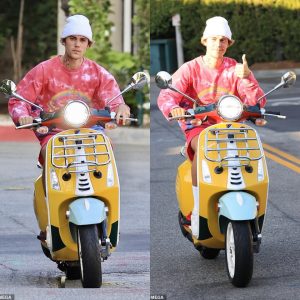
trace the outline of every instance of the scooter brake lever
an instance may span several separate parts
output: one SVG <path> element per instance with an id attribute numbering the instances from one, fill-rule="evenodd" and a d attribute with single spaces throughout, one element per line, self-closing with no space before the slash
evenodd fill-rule
<path id="1" fill-rule="evenodd" d="M 41 124 L 39 123 L 29 123 L 31 124 L 27 124 L 14 127 L 17 129 L 24 129 L 38 126 Z"/>
<path id="2" fill-rule="evenodd" d="M 36 127 L 40 125 L 42 120 L 40 119 L 42 118 L 36 118 L 32 121 L 35 121 L 32 123 L 23 125 L 19 125 L 14 128 L 18 129 L 24 129 L 34 127 Z"/>
<path id="3" fill-rule="evenodd" d="M 169 121 L 183 119 L 185 119 L 193 117 L 194 116 L 188 115 L 183 115 L 181 116 L 169 117 L 168 120 Z"/>
<path id="4" fill-rule="evenodd" d="M 136 118 L 126 117 L 125 120 L 133 121 L 134 122 L 138 122 L 138 119 Z M 123 117 L 120 117 L 120 120 L 123 120 Z"/>

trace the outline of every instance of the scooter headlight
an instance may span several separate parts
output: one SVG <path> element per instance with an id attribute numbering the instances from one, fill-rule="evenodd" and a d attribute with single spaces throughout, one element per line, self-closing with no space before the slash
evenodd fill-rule
<path id="1" fill-rule="evenodd" d="M 220 98 L 217 105 L 217 111 L 223 120 L 228 121 L 235 121 L 239 119 L 242 114 L 243 110 L 243 105 L 239 98 L 235 96 L 231 95 L 225 95 Z"/>
<path id="2" fill-rule="evenodd" d="M 81 101 L 75 100 L 77 101 L 72 101 L 68 103 L 65 107 L 63 114 L 65 122 L 72 127 L 77 128 L 78 128 L 86 124 L 90 116 L 90 110 L 87 104 Z"/>

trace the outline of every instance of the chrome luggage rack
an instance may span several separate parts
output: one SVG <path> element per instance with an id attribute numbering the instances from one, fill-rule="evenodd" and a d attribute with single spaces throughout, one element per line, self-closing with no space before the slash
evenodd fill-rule
<path id="1" fill-rule="evenodd" d="M 52 165 L 58 168 L 66 169 L 67 173 L 82 173 L 96 171 L 99 166 L 110 164 L 111 158 L 108 148 L 105 135 L 100 132 L 83 133 L 62 135 L 57 135 L 52 138 Z M 102 151 L 98 151 L 100 147 Z"/>
<path id="2" fill-rule="evenodd" d="M 208 129 L 205 136 L 205 149 L 204 153 L 206 159 L 210 161 L 219 163 L 219 167 L 233 167 L 250 166 L 251 161 L 255 161 L 261 159 L 264 155 L 262 146 L 259 138 L 255 130 L 249 127 L 246 128 L 242 127 L 236 128 L 218 128 Z M 223 147 L 220 146 L 224 143 Z"/>

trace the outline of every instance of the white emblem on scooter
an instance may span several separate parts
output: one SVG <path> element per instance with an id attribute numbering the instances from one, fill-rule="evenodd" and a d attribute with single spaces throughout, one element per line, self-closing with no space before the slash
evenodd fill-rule
<path id="1" fill-rule="evenodd" d="M 237 203 L 241 206 L 242 206 L 244 201 L 243 202 L 243 198 L 240 193 L 237 193 L 236 198 Z"/>
<path id="2" fill-rule="evenodd" d="M 84 202 L 84 203 L 86 210 L 89 210 L 90 208 L 90 204 L 88 200 L 86 198 Z"/>

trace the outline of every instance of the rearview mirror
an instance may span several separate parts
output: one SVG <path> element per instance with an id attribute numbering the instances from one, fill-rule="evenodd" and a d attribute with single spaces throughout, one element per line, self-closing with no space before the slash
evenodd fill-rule
<path id="1" fill-rule="evenodd" d="M 170 74 L 168 72 L 164 71 L 159 71 L 161 72 L 158 72 L 155 78 L 155 81 L 157 85 L 160 89 L 166 89 L 171 87 L 172 82 L 172 78 Z"/>
<path id="2" fill-rule="evenodd" d="M 16 93 L 16 85 L 13 81 L 8 79 L 5 79 L 1 82 L 0 87 L 0 92 L 1 92 L 6 95 L 11 96 L 15 91 Z"/>
<path id="3" fill-rule="evenodd" d="M 148 83 L 148 78 L 146 74 L 147 73 L 142 72 L 138 72 L 134 74 L 131 79 L 130 84 L 130 86 L 131 84 L 133 89 L 138 90 L 144 87 L 144 85 Z"/>
<path id="4" fill-rule="evenodd" d="M 281 83 L 282 83 L 284 88 L 287 88 L 293 85 L 294 85 L 294 84 L 296 80 L 296 74 L 292 71 L 290 71 L 286 73 L 281 77 Z"/>
<path id="5" fill-rule="evenodd" d="M 197 104 L 196 100 L 192 98 L 186 94 L 177 89 L 176 87 L 172 86 L 172 78 L 170 74 L 168 72 L 164 71 L 159 71 L 161 72 L 158 72 L 155 78 L 156 85 L 161 89 L 169 89 L 176 92 L 180 94 L 194 103 Z"/>
<path id="6" fill-rule="evenodd" d="M 1 92 L 7 96 L 12 96 L 33 106 L 43 111 L 43 108 L 30 101 L 26 99 L 20 95 L 16 93 L 16 85 L 12 80 L 6 79 L 2 81 L 0 85 L 0 92 Z"/>
<path id="7" fill-rule="evenodd" d="M 136 72 L 132 77 L 129 84 L 128 83 L 127 87 L 118 94 L 113 97 L 107 101 L 106 105 L 107 105 L 115 99 L 126 92 L 127 92 L 133 89 L 138 90 L 142 88 L 143 86 L 149 82 L 149 79 L 146 73 L 144 72 Z"/>

